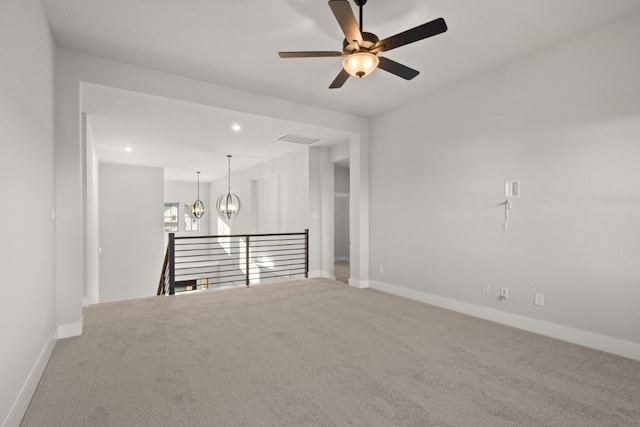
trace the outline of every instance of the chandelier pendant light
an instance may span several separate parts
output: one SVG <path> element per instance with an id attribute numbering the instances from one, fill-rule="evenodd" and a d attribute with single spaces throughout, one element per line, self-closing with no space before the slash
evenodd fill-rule
<path id="1" fill-rule="evenodd" d="M 195 218 L 199 220 L 204 214 L 205 212 L 205 208 L 204 203 L 200 200 L 199 195 L 199 181 L 200 171 L 198 171 L 197 174 L 198 179 L 197 190 L 197 199 L 193 204 L 191 207 L 191 213 Z"/>
<path id="2" fill-rule="evenodd" d="M 216 208 L 220 217 L 228 219 L 232 219 L 239 214 L 241 207 L 241 202 L 239 198 L 235 193 L 231 193 L 230 186 L 230 165 L 231 155 L 227 155 L 228 161 L 228 190 L 226 194 L 222 194 L 218 199 L 216 204 Z"/>

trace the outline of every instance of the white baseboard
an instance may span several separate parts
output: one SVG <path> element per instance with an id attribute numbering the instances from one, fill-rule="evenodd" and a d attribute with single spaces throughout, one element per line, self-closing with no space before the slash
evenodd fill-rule
<path id="1" fill-rule="evenodd" d="M 371 281 L 369 285 L 373 289 L 418 301 L 509 326 L 579 345 L 633 359 L 640 360 L 640 343 L 633 342 L 594 333 L 506 312 L 435 295 L 377 281 Z"/>
<path id="2" fill-rule="evenodd" d="M 335 280 L 335 276 L 332 274 L 328 272 L 321 270 L 316 270 L 312 271 L 308 271 L 308 277 L 311 278 L 325 278 L 333 280 Z"/>
<path id="3" fill-rule="evenodd" d="M 81 336 L 83 332 L 84 321 L 84 317 L 82 316 L 79 322 L 71 324 L 59 325 L 57 331 L 57 338 L 60 339 L 78 336 Z"/>
<path id="4" fill-rule="evenodd" d="M 324 271 L 322 271 L 320 277 L 332 280 L 336 280 L 336 279 L 335 275 L 329 273 Z"/>
<path id="5" fill-rule="evenodd" d="M 57 331 L 54 330 L 51 336 L 47 341 L 45 345 L 37 359 L 15 401 L 7 416 L 1 425 L 7 427 L 19 426 L 31 400 L 55 346 L 56 342 L 56 337 Z"/>
<path id="6" fill-rule="evenodd" d="M 317 278 L 321 277 L 321 272 L 316 270 L 312 270 L 308 271 L 308 277 L 311 278 Z"/>
<path id="7" fill-rule="evenodd" d="M 359 280 L 351 278 L 349 278 L 348 281 L 349 286 L 352 287 L 360 289 L 370 288 L 370 282 L 367 280 Z"/>

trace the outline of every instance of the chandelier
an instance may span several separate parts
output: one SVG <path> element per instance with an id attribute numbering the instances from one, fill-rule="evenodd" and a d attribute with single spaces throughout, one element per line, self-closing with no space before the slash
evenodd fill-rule
<path id="1" fill-rule="evenodd" d="M 227 155 L 228 161 L 228 190 L 226 194 L 222 194 L 218 199 L 216 204 L 216 208 L 219 215 L 223 218 L 231 219 L 238 215 L 241 208 L 241 202 L 239 198 L 235 193 L 231 193 L 230 186 L 230 167 L 231 155 Z"/>
<path id="2" fill-rule="evenodd" d="M 199 181 L 200 171 L 198 171 L 197 174 L 198 179 L 197 190 L 197 199 L 191 206 L 191 213 L 196 219 L 200 219 L 204 214 L 205 212 L 205 208 L 204 203 L 200 200 L 199 193 Z"/>

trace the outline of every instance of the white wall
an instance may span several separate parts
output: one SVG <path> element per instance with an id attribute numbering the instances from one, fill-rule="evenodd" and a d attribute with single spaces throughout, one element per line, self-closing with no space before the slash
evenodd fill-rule
<path id="1" fill-rule="evenodd" d="M 18 426 L 43 371 L 55 343 L 56 323 L 54 228 L 52 213 L 55 205 L 54 180 L 54 128 L 53 105 L 54 94 L 53 73 L 55 51 L 41 4 L 36 0 L 3 0 L 0 4 L 0 51 L 3 55 L 0 70 L 0 189 L 0 220 L 3 225 L 3 243 L 0 252 L 0 270 L 2 274 L 2 295 L 0 302 L 0 425 Z"/>
<path id="2" fill-rule="evenodd" d="M 358 288 L 368 287 L 370 283 L 370 187 L 370 157 L 370 128 L 365 132 L 351 137 L 349 142 L 350 180 L 350 199 L 349 203 L 350 227 L 350 270 L 349 285 Z"/>
<path id="3" fill-rule="evenodd" d="M 335 278 L 334 271 L 334 165 L 330 160 L 330 149 L 325 147 L 310 147 L 309 152 L 309 190 L 308 194 L 311 219 L 309 230 L 309 277 L 318 277 Z"/>
<path id="4" fill-rule="evenodd" d="M 145 297 L 156 295 L 164 256 L 163 239 L 163 189 L 164 173 L 162 168 L 129 166 L 100 163 L 99 168 L 99 231 L 101 252 L 100 257 L 100 302 L 104 302 Z"/>
<path id="5" fill-rule="evenodd" d="M 478 313 L 588 345 L 640 358 L 640 270 L 638 260 L 640 249 L 640 48 L 640 14 L 439 92 L 372 120 L 371 177 L 371 271 L 374 287 L 425 298 L 464 311 Z M 504 180 L 521 179 L 522 197 L 513 200 L 508 232 L 504 232 Z M 497 299 L 499 287 L 509 286 L 509 301 L 501 303 Z M 534 292 L 545 293 L 545 306 L 534 306 Z M 483 281 L 491 286 L 490 296 L 480 295 Z M 390 210 L 397 202 L 402 209 Z"/>
<path id="6" fill-rule="evenodd" d="M 287 203 L 287 195 L 281 188 L 285 182 L 290 182 L 283 173 L 274 173 L 254 179 L 252 181 L 252 190 L 251 194 L 253 210 L 252 208 L 252 215 L 256 220 L 255 233 L 273 233 L 277 230 L 282 230 L 288 221 L 290 203 Z"/>
<path id="7" fill-rule="evenodd" d="M 92 134 L 90 121 L 87 121 L 86 126 L 86 204 L 86 292 L 83 296 L 83 306 L 100 302 L 99 287 L 99 226 L 99 165 Z"/>

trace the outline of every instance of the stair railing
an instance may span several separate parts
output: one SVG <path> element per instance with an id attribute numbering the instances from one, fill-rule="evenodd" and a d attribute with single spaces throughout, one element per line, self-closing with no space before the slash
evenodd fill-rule
<path id="1" fill-rule="evenodd" d="M 165 294 L 172 295 L 178 292 L 243 285 L 248 286 L 252 284 L 303 276 L 308 278 L 309 260 L 309 242 L 308 229 L 300 233 L 250 234 L 200 236 L 175 236 L 175 233 L 170 233 L 157 295 Z"/>

